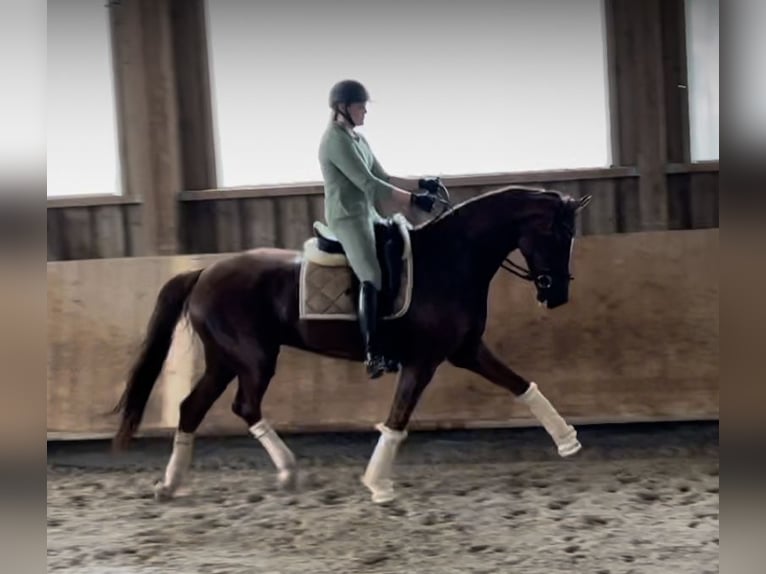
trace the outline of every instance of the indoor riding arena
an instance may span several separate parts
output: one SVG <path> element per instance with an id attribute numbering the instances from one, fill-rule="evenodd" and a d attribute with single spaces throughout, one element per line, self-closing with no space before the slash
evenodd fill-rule
<path id="1" fill-rule="evenodd" d="M 697 574 L 719 572 L 719 285 L 718 0 L 509 0 L 505 2 L 260 1 L 206 0 L 48 1 L 47 398 L 47 571 L 84 574 L 508 573 Z M 360 345 L 353 275 L 343 254 L 316 260 L 317 222 L 328 224 L 318 152 L 321 135 L 334 118 L 327 97 L 334 82 L 352 77 L 371 92 L 363 125 L 356 125 L 390 176 L 441 179 L 433 211 L 378 202 L 382 216 L 403 215 L 403 316 L 381 320 L 381 334 L 398 333 L 402 369 L 370 380 L 362 362 L 282 342 L 258 418 L 244 378 L 250 374 L 221 359 L 234 375 L 193 432 L 185 432 L 182 411 L 198 399 L 213 358 L 205 338 L 226 321 L 211 311 L 199 335 L 193 297 L 214 296 L 217 285 L 196 272 L 279 256 L 296 270 L 290 308 L 319 305 L 304 272 L 309 260 L 335 279 L 332 304 L 297 319 L 301 332 L 350 332 L 351 346 Z M 478 231 L 469 226 L 473 212 L 481 214 L 484 247 L 459 261 L 485 261 L 504 244 L 514 249 L 486 282 L 486 317 L 478 363 L 446 354 L 416 393 L 406 380 L 430 344 L 461 331 L 459 316 L 438 298 L 462 268 L 438 250 L 473 249 Z M 542 253 L 521 213 L 511 213 L 490 235 L 491 200 L 540 201 L 538 190 L 554 190 L 576 207 L 567 250 L 570 279 L 567 303 L 551 308 L 540 269 Z M 131 391 L 142 407 L 140 426 L 121 449 L 119 402 L 130 382 L 156 367 L 156 384 Z M 131 374 L 166 306 L 175 304 L 165 360 Z M 434 243 L 441 267 L 426 260 L 423 235 L 451 217 L 455 231 Z M 446 326 L 431 342 L 406 330 L 428 311 Z M 237 301 L 242 309 L 281 308 L 264 289 L 252 288 L 252 301 Z M 199 279 L 178 302 L 170 294 L 179 277 Z M 243 344 L 243 333 L 221 328 L 233 345 Z M 238 321 L 256 328 L 257 316 L 241 312 Z M 331 314 L 345 296 L 346 315 Z"/>

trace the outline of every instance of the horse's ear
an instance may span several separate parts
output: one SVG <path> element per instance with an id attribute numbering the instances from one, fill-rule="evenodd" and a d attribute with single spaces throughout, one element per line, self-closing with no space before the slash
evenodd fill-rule
<path id="1" fill-rule="evenodd" d="M 576 213 L 580 211 L 586 207 L 591 201 L 592 197 L 591 195 L 587 195 L 577 200 L 577 202 L 575 210 Z"/>

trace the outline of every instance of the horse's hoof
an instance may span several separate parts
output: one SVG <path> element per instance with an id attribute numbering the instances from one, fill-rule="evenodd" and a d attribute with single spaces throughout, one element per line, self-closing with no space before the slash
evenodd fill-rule
<path id="1" fill-rule="evenodd" d="M 558 446 L 558 452 L 561 457 L 565 458 L 573 455 L 580 451 L 582 447 L 580 442 L 575 437 L 572 440 Z"/>
<path id="2" fill-rule="evenodd" d="M 297 485 L 297 474 L 298 474 L 296 469 L 292 469 L 288 470 L 284 470 L 279 472 L 277 476 L 277 482 L 280 489 L 291 491 L 296 489 Z"/>
<path id="3" fill-rule="evenodd" d="M 396 497 L 392 480 L 384 479 L 376 483 L 369 482 L 362 476 L 362 483 L 371 493 L 371 498 L 374 503 L 379 504 L 387 503 L 393 501 Z"/>
<path id="4" fill-rule="evenodd" d="M 170 488 L 161 482 L 157 482 L 154 486 L 154 495 L 155 501 L 160 502 L 167 502 L 173 499 L 174 490 Z"/>
<path id="5" fill-rule="evenodd" d="M 371 496 L 371 500 L 376 504 L 385 504 L 391 502 L 396 499 L 396 495 L 392 488 L 391 490 L 379 491 L 373 492 Z"/>

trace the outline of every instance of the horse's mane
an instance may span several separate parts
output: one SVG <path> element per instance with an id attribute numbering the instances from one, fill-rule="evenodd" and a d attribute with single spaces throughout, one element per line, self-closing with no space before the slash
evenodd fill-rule
<path id="1" fill-rule="evenodd" d="M 534 197 L 556 199 L 563 202 L 567 196 L 559 191 L 540 187 L 536 187 L 517 185 L 511 185 L 488 191 L 467 199 L 447 209 L 442 213 L 432 219 L 413 227 L 413 230 L 418 230 L 430 227 L 457 216 L 467 205 L 472 204 L 498 196 L 507 194 L 522 195 Z"/>

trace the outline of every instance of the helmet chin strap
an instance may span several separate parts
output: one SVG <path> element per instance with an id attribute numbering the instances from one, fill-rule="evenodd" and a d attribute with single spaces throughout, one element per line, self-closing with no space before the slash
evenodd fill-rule
<path id="1" fill-rule="evenodd" d="M 356 127 L 355 123 L 348 112 L 341 110 L 339 106 L 337 109 L 336 107 L 336 114 L 340 114 L 351 126 L 352 127 Z"/>

